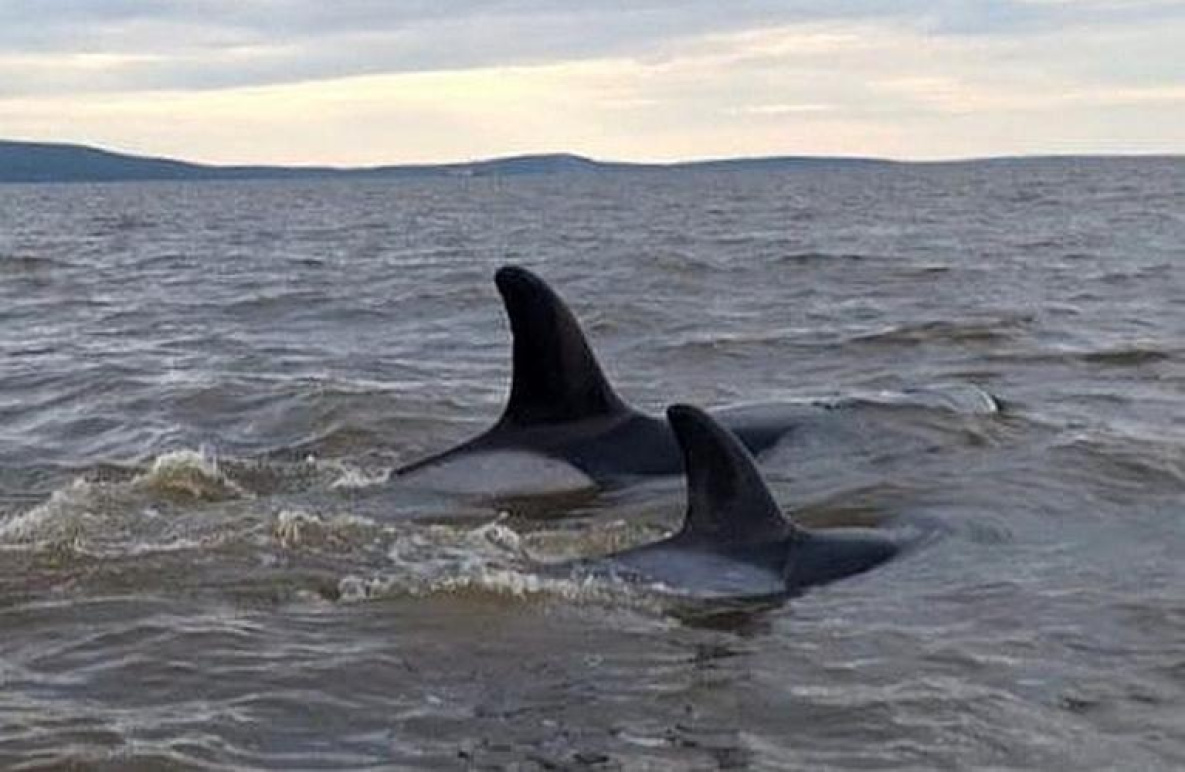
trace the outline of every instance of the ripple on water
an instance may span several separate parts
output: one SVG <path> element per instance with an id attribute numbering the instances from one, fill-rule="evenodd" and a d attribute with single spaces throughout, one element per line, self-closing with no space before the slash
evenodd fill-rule
<path id="1" fill-rule="evenodd" d="M 11 187 L 0 190 L 0 647 L 0 766 L 189 768 L 408 767 L 1177 769 L 1185 765 L 1181 531 L 1181 292 L 1174 272 L 1185 236 L 1185 165 L 1171 159 L 1051 160 L 849 170 L 335 182 Z M 760 458 L 780 500 L 816 525 L 933 520 L 948 526 L 941 541 L 875 572 L 769 609 L 703 614 L 638 588 L 572 578 L 547 565 L 655 539 L 679 521 L 684 495 L 679 481 L 541 506 L 419 498 L 385 485 L 388 470 L 472 434 L 497 415 L 509 377 L 509 336 L 491 273 L 511 259 L 540 270 L 589 326 L 599 356 L 622 394 L 656 414 L 668 402 L 782 401 L 818 408 L 797 439 Z"/>

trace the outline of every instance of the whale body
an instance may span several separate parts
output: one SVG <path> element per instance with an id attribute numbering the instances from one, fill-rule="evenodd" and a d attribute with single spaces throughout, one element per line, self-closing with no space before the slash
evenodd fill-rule
<path id="1" fill-rule="evenodd" d="M 619 397 L 605 375 L 575 316 L 561 299 L 542 279 L 522 267 L 504 266 L 494 277 L 509 320 L 513 339 L 511 388 L 502 414 L 488 430 L 452 448 L 394 470 L 391 480 L 418 488 L 454 494 L 507 497 L 596 492 L 629 484 L 643 478 L 678 474 L 684 469 L 679 446 L 668 422 L 635 409 Z M 761 454 L 788 438 L 806 447 L 840 449 L 850 456 L 869 446 L 881 447 L 895 443 L 892 422 L 885 424 L 861 407 L 888 408 L 910 405 L 973 413 L 995 413 L 999 408 L 991 394 L 972 388 L 969 398 L 930 389 L 912 389 L 890 398 L 851 398 L 832 402 L 741 405 L 710 411 L 713 418 L 727 428 L 752 454 Z"/>
<path id="2" fill-rule="evenodd" d="M 507 266 L 497 270 L 495 281 L 509 318 L 513 339 L 513 369 L 510 393 L 502 415 L 490 429 L 442 453 L 406 465 L 392 472 L 392 478 L 408 480 L 425 487 L 460 492 L 508 493 L 561 492 L 612 487 L 639 477 L 678 474 L 682 468 L 680 452 L 668 422 L 634 409 L 617 395 L 601 368 L 579 324 L 565 303 L 542 279 L 521 267 Z M 748 449 L 758 453 L 774 445 L 793 424 L 793 408 L 769 415 L 733 410 L 721 414 Z"/>
<path id="3" fill-rule="evenodd" d="M 687 482 L 687 508 L 682 530 L 663 540 L 598 558 L 575 561 L 562 567 L 578 576 L 596 576 L 659 587 L 666 592 L 701 600 L 774 599 L 798 594 L 809 588 L 866 572 L 894 558 L 918 540 L 917 534 L 908 538 L 877 529 L 859 528 L 806 529 L 781 512 L 750 454 L 737 437 L 704 411 L 686 404 L 669 407 L 667 415 L 682 454 Z"/>

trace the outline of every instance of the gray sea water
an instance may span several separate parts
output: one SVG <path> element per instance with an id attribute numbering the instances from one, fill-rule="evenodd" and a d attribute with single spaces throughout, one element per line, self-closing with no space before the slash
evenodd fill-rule
<path id="1" fill-rule="evenodd" d="M 778 172 L 690 172 L 386 182 L 128 184 L 0 187 L 0 767 L 133 769 L 494 768 L 535 769 L 1178 769 L 1185 758 L 1185 160 L 1059 160 Z M 509 333 L 491 275 L 509 261 L 537 270 L 571 303 L 621 394 L 652 413 L 671 403 L 855 401 L 854 417 L 762 459 L 779 501 L 820 527 L 904 516 L 933 518 L 946 536 L 906 559 L 770 609 L 688 616 L 639 589 L 541 578 L 531 566 L 657 538 L 682 517 L 680 479 L 576 501 L 508 503 L 413 496 L 384 481 L 390 469 L 466 437 L 495 419 L 509 383 Z M 1000 400 L 1000 412 L 978 409 L 984 391 Z"/>

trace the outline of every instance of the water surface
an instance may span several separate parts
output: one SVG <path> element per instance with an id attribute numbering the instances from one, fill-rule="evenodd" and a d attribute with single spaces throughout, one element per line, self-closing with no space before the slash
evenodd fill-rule
<path id="1" fill-rule="evenodd" d="M 80 764 L 99 768 L 857 768 L 1176 769 L 1185 757 L 1185 162 L 1147 159 L 1008 162 L 789 172 L 691 172 L 386 182 L 381 181 L 0 186 L 0 767 Z M 469 435 L 495 418 L 508 387 L 508 333 L 491 275 L 507 261 L 536 269 L 570 301 L 622 396 L 656 414 L 668 403 L 859 401 L 854 418 L 820 424 L 762 461 L 779 499 L 815 526 L 930 517 L 948 534 L 920 554 L 769 610 L 701 618 L 629 588 L 539 578 L 531 562 L 594 554 L 657 537 L 678 522 L 683 502 L 678 479 L 590 499 L 527 505 L 426 498 L 383 483 L 390 469 Z M 997 396 L 1001 412 L 978 410 L 978 389 Z"/>

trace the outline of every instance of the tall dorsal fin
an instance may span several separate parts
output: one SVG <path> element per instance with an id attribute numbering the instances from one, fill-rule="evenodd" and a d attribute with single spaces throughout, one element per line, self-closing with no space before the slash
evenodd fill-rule
<path id="1" fill-rule="evenodd" d="M 545 282 L 527 270 L 516 266 L 506 266 L 497 271 L 495 281 L 502 296 L 513 334 L 513 373 L 511 394 L 500 422 L 521 425 L 562 422 L 629 412 L 629 408 L 618 397 L 606 379 L 573 314 Z"/>
<path id="2" fill-rule="evenodd" d="M 772 496 L 749 452 L 734 435 L 699 408 L 687 405 L 675 405 L 668 408 L 667 415 L 682 452 L 687 483 L 688 505 L 681 537 L 725 545 L 751 544 L 785 539 L 799 531 L 798 527 L 784 515 Z"/>

